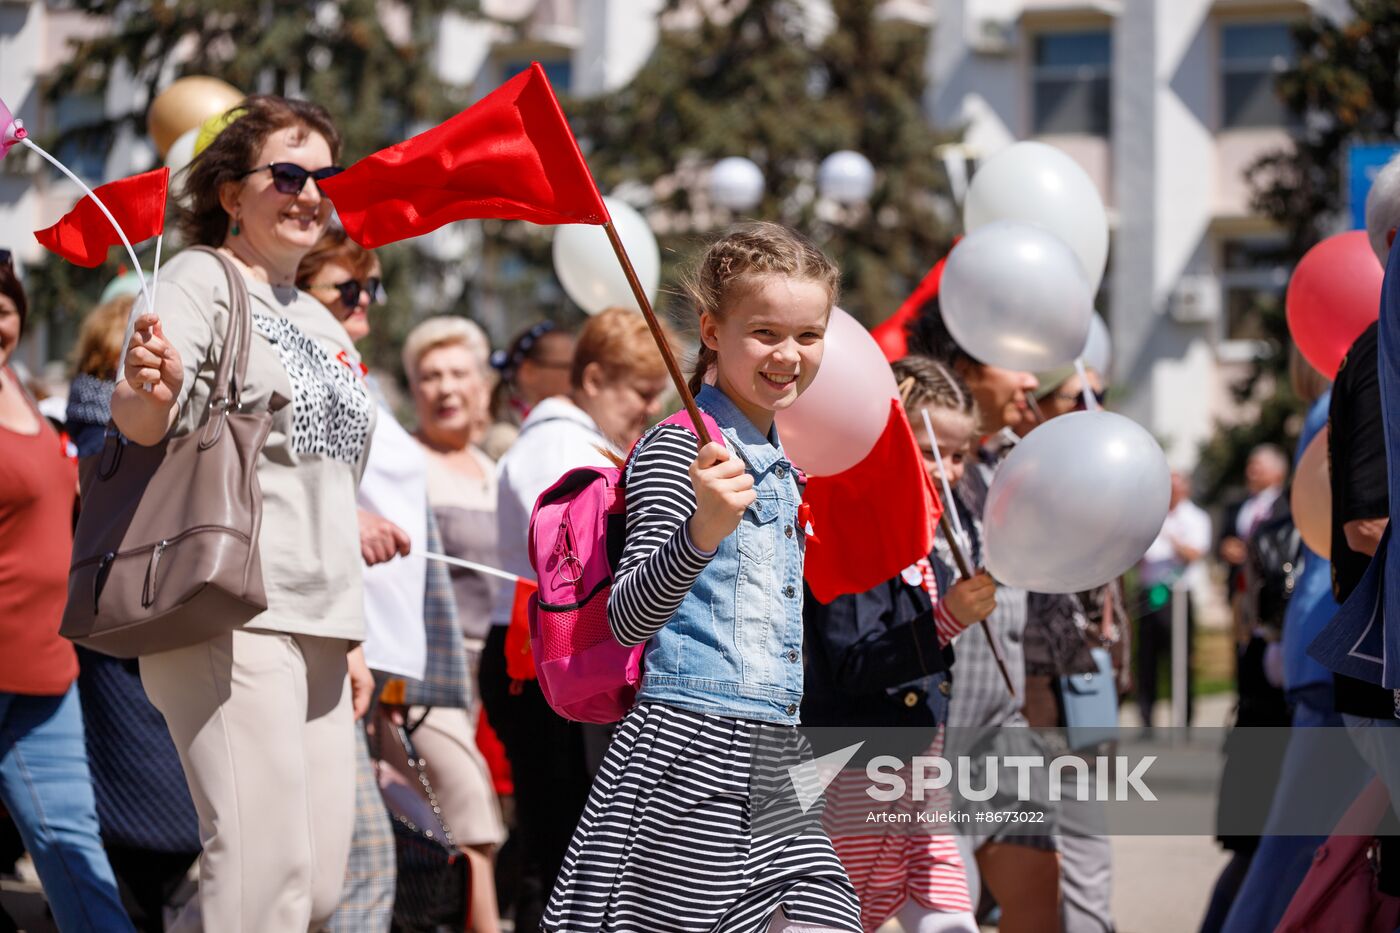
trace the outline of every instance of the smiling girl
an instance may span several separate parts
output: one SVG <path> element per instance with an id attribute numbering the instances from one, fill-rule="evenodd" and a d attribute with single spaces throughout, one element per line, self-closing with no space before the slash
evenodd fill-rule
<path id="1" fill-rule="evenodd" d="M 760 726 L 791 736 L 802 695 L 802 573 L 805 536 L 798 518 L 799 486 L 774 424 L 775 414 L 791 405 L 816 375 L 840 276 L 835 266 L 806 239 L 775 224 L 757 224 L 737 229 L 711 245 L 687 287 L 698 310 L 702 347 L 692 383 L 698 405 L 722 431 L 696 455 L 696 436 L 680 425 L 663 425 L 642 439 L 629 462 L 626 481 L 626 542 L 608 607 L 611 630 L 623 645 L 647 644 L 637 703 L 620 724 L 590 795 L 546 913 L 544 929 L 554 931 L 861 931 L 858 901 L 829 840 L 819 827 L 761 835 L 755 830 L 754 749 Z"/>

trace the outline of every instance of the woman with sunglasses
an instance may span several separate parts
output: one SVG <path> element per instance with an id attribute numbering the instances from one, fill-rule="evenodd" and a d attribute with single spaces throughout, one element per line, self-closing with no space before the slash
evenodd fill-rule
<path id="1" fill-rule="evenodd" d="M 319 930 L 339 902 L 354 822 L 355 772 L 354 716 L 366 708 L 373 684 L 358 647 L 364 636 L 363 571 L 355 502 L 376 416 L 352 341 L 324 306 L 294 285 L 298 265 L 322 235 L 332 210 L 316 181 L 334 172 L 340 137 L 324 109 L 305 102 L 260 95 L 246 99 L 223 130 L 188 166 L 178 224 L 183 241 L 217 249 L 238 268 L 251 303 L 254 331 L 240 407 L 273 412 L 272 429 L 255 465 L 263 499 L 259 548 L 268 609 L 202 644 L 143 656 L 139 665 L 145 690 L 170 727 L 199 817 L 202 851 L 200 892 L 176 922 L 176 930 Z M 157 306 L 137 318 L 111 405 L 113 421 L 130 442 L 147 445 L 197 429 L 208 416 L 214 377 L 230 316 L 230 290 L 220 260 L 206 252 L 188 249 L 165 266 Z"/>
<path id="2" fill-rule="evenodd" d="M 409 725 L 417 754 L 423 758 L 443 812 L 441 816 L 471 866 L 470 926 L 477 933 L 497 933 L 493 850 L 505 834 L 484 762 L 476 750 L 470 720 L 474 694 L 452 575 L 445 564 L 426 561 L 422 552 L 444 552 L 444 542 L 430 504 L 430 453 L 400 425 L 370 379 L 381 413 L 367 469 L 359 487 L 361 542 L 367 563 L 374 563 L 376 552 L 400 556 L 366 571 L 366 661 L 379 680 L 398 679 L 404 687 L 393 708 L 381 707 L 375 718 L 375 756 L 414 787 L 418 780 L 394 736 L 382 734 L 390 716 Z M 388 931 L 394 901 L 396 869 L 392 831 L 366 744 L 359 765 L 356 824 L 343 900 L 330 925 L 330 930 Z M 301 264 L 297 283 L 324 303 L 355 342 L 371 331 L 368 309 L 382 298 L 378 258 L 348 238 L 343 230 L 331 228 Z M 484 406 L 484 387 L 476 406 L 478 419 Z M 449 320 L 464 329 L 471 325 L 461 317 Z"/>
<path id="3" fill-rule="evenodd" d="M 1039 387 L 1034 394 L 1042 418 L 1046 420 L 1075 411 L 1086 410 L 1084 382 L 1072 365 L 1051 372 L 1038 375 Z M 1090 394 L 1099 409 L 1103 406 L 1106 395 L 1102 376 L 1095 369 L 1085 369 Z M 1017 427 L 1016 434 L 1024 436 L 1039 422 L 1031 421 Z"/>

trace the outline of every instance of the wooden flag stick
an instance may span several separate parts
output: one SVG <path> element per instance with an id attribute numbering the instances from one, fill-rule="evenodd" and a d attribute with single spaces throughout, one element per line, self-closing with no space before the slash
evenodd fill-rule
<path id="1" fill-rule="evenodd" d="M 698 407 L 655 315 L 654 311 L 623 244 L 610 219 L 603 226 L 640 308 L 646 320 L 654 340 L 662 355 L 673 382 L 690 417 L 701 447 L 712 442 Z"/>
<path id="2" fill-rule="evenodd" d="M 968 559 L 963 553 L 950 522 L 947 510 L 956 506 L 949 502 L 939 519 L 939 525 L 948 544 L 960 575 L 962 579 L 971 579 L 973 575 Z M 1009 692 L 1013 699 L 1017 699 L 1017 694 L 998 643 L 987 621 L 983 619 L 980 624 L 988 641 L 992 654 Z"/>

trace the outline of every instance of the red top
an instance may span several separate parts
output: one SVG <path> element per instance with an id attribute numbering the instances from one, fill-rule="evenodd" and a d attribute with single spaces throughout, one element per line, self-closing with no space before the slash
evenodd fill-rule
<path id="1" fill-rule="evenodd" d="M 72 543 L 72 525 L 78 473 L 49 422 L 30 404 L 40 426 L 36 434 L 21 434 L 0 425 L 0 692 L 47 696 L 64 694 L 76 677 L 78 668 L 73 645 L 57 634 L 66 602 Z M 1 391 L 16 392 L 18 381 L 0 370 Z"/>

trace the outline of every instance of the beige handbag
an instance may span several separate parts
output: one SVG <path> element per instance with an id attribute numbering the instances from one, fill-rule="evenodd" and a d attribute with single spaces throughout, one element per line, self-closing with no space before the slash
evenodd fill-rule
<path id="1" fill-rule="evenodd" d="M 242 275 L 229 259 L 211 248 L 197 247 L 219 258 L 228 281 L 230 300 L 229 322 L 203 424 L 189 433 L 148 447 L 129 442 L 110 426 L 101 452 L 80 463 L 81 509 L 76 527 L 68 597 L 60 634 L 83 646 L 115 657 L 130 658 L 196 644 L 240 626 L 267 608 L 258 544 L 263 499 L 255 470 L 276 410 L 286 401 L 275 395 L 272 409 L 247 413 L 240 406 L 253 328 L 249 300 Z"/>

